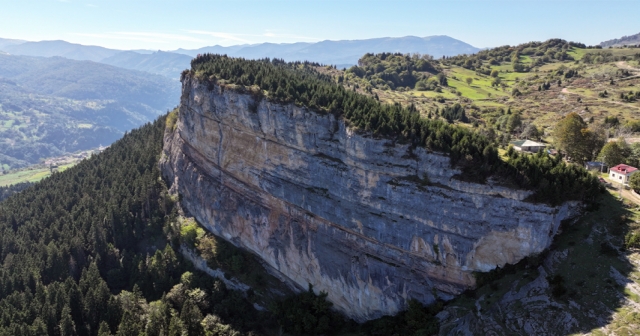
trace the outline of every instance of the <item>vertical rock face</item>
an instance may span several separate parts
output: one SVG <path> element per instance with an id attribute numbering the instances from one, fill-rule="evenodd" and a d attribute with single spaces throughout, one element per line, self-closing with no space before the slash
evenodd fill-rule
<path id="1" fill-rule="evenodd" d="M 356 134 L 330 114 L 317 113 L 306 108 L 275 103 L 226 87 L 202 83 L 188 76 L 183 83 L 183 93 L 176 129 L 167 131 L 161 165 L 163 173 L 172 183 L 172 189 L 180 194 L 182 205 L 210 231 L 259 256 L 275 272 L 303 288 L 311 283 L 317 291 L 326 291 L 334 306 L 356 320 L 361 321 L 400 311 L 411 297 L 428 304 L 438 297 L 449 297 L 475 285 L 472 272 L 489 270 L 507 263 L 515 263 L 528 255 L 541 252 L 548 247 L 562 220 L 574 215 L 579 205 L 571 203 L 556 207 L 523 202 L 530 192 L 483 184 L 464 183 L 452 177 L 461 172 L 450 166 L 448 156 Z"/>

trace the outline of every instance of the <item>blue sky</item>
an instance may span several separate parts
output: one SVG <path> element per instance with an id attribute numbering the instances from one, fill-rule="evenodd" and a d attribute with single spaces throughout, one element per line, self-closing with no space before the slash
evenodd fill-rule
<path id="1" fill-rule="evenodd" d="M 0 0 L 0 37 L 35 41 L 61 39 L 76 43 L 96 45 L 120 49 L 151 49 L 171 50 L 179 47 L 193 49 L 214 44 L 227 45 L 268 42 L 278 43 L 309 42 L 324 40 L 359 39 L 390 36 L 416 36 L 447 35 L 479 47 L 487 47 L 543 40 L 555 37 L 591 44 L 640 32 L 640 1 L 616 0 L 597 1 L 591 0 L 510 0 L 496 1 L 484 0 L 408 1 L 396 0 L 376 1 L 352 0 L 330 1 L 257 1 L 173 0 Z"/>

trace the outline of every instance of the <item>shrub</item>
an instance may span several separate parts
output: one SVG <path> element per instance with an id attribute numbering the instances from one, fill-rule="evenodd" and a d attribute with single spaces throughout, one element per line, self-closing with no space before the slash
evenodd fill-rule
<path id="1" fill-rule="evenodd" d="M 630 248 L 640 248 L 640 233 L 636 232 L 629 232 L 625 237 L 625 246 L 627 249 Z"/>
<path id="2" fill-rule="evenodd" d="M 174 131 L 177 125 L 178 111 L 178 109 L 177 108 L 172 111 L 168 113 L 166 120 L 166 129 L 168 129 L 172 131 Z"/>
<path id="3" fill-rule="evenodd" d="M 518 88 L 514 88 L 512 91 L 512 96 L 517 97 L 522 95 L 522 94 Z"/>
<path id="4" fill-rule="evenodd" d="M 204 236 L 205 233 L 203 229 L 198 226 L 198 224 L 193 221 L 182 225 L 180 232 L 181 242 L 191 248 L 195 248 L 199 238 Z"/>

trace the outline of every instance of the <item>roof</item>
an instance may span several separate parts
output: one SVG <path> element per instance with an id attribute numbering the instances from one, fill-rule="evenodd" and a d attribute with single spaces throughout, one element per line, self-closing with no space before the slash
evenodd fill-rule
<path id="1" fill-rule="evenodd" d="M 516 141 L 512 141 L 511 144 L 518 147 L 546 147 L 546 144 L 541 143 L 529 140 L 518 140 Z"/>
<path id="2" fill-rule="evenodd" d="M 619 164 L 611 168 L 611 170 L 617 172 L 621 174 L 625 174 L 625 175 L 636 171 L 639 169 L 628 165 L 623 164 Z"/>
<path id="3" fill-rule="evenodd" d="M 605 163 L 601 162 L 595 162 L 589 161 L 585 163 L 588 166 L 605 166 Z"/>

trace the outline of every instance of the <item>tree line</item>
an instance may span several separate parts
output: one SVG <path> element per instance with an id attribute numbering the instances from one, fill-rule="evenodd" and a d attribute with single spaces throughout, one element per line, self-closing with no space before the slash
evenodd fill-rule
<path id="1" fill-rule="evenodd" d="M 358 60 L 358 65 L 350 68 L 345 72 L 347 76 L 352 75 L 366 80 L 372 87 L 384 90 L 389 89 L 393 90 L 402 87 L 411 89 L 415 88 L 421 90 L 435 90 L 442 85 L 446 86 L 446 78 L 436 66 L 429 55 L 390 53 L 382 53 L 376 54 L 368 53 Z M 431 77 L 436 74 L 441 74 L 437 77 Z"/>
<path id="2" fill-rule="evenodd" d="M 29 182 L 20 182 L 22 183 L 17 183 L 12 185 L 0 187 L 0 201 L 2 201 L 15 194 L 29 187 L 35 183 Z"/>
<path id="3" fill-rule="evenodd" d="M 544 42 L 530 42 L 514 46 L 507 45 L 480 51 L 472 55 L 461 55 L 450 57 L 443 57 L 442 62 L 445 64 L 452 64 L 489 75 L 491 71 L 490 66 L 495 65 L 500 65 L 506 62 L 511 62 L 514 72 L 525 72 L 529 71 L 531 66 L 537 66 L 555 61 L 562 61 L 574 59 L 566 53 L 572 48 L 586 48 L 586 44 L 571 42 L 560 39 L 551 39 Z M 522 64 L 520 58 L 526 56 L 537 57 L 530 66 Z"/>
<path id="4" fill-rule="evenodd" d="M 285 63 L 280 60 L 247 60 L 211 54 L 205 54 L 192 60 L 192 69 L 183 73 L 183 79 L 187 76 L 195 76 L 203 81 L 212 83 L 241 85 L 260 97 L 283 103 L 290 103 L 307 107 L 320 113 L 333 113 L 362 134 L 392 139 L 399 142 L 448 154 L 452 164 L 462 168 L 461 179 L 482 182 L 491 177 L 513 184 L 518 187 L 534 190 L 539 196 L 536 200 L 552 204 L 557 204 L 567 200 L 592 200 L 600 189 L 596 180 L 581 167 L 573 165 L 567 165 L 561 160 L 548 159 L 541 161 L 525 154 L 514 153 L 511 160 L 501 160 L 498 156 L 497 144 L 483 136 L 466 128 L 450 124 L 446 121 L 421 118 L 414 108 L 383 104 L 372 98 L 348 90 L 334 82 L 330 76 L 321 74 L 313 67 L 303 63 Z M 452 118 L 463 116 L 454 107 L 445 113 Z M 542 195 L 559 195 L 548 199 Z"/>

